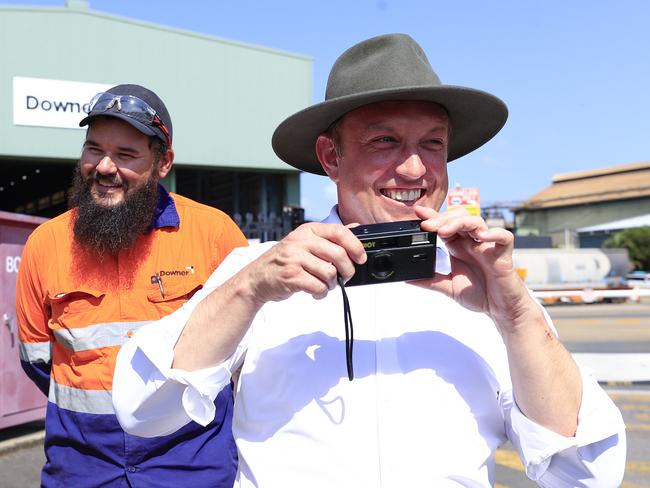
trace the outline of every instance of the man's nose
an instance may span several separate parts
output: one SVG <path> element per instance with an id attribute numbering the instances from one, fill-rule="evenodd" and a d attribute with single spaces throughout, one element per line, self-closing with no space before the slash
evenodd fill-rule
<path id="1" fill-rule="evenodd" d="M 405 179 L 416 180 L 424 176 L 427 170 L 420 156 L 417 152 L 412 152 L 406 156 L 402 163 L 397 166 L 396 172 Z"/>
<path id="2" fill-rule="evenodd" d="M 108 175 L 113 174 L 117 172 L 117 167 L 110 157 L 111 156 L 105 155 L 99 162 L 96 167 L 96 171 L 100 174 L 104 175 Z"/>

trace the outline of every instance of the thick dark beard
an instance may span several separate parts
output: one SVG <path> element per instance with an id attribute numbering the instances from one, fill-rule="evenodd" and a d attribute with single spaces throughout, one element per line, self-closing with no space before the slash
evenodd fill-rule
<path id="1" fill-rule="evenodd" d="M 112 206 L 106 206 L 96 203 L 91 193 L 91 187 L 95 179 L 95 174 L 84 179 L 77 165 L 74 172 L 73 183 L 69 198 L 69 207 L 77 209 L 73 223 L 73 231 L 75 240 L 84 248 L 95 252 L 100 258 L 106 255 L 116 256 L 120 251 L 129 249 L 135 244 L 136 240 L 150 229 L 157 206 L 159 196 L 158 191 L 158 176 L 157 171 L 153 170 L 151 175 L 141 187 L 125 194 L 123 202 Z"/>

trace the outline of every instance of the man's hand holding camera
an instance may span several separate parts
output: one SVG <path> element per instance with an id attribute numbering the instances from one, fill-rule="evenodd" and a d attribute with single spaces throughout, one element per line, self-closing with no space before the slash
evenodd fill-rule
<path id="1" fill-rule="evenodd" d="M 512 256 L 514 236 L 508 231 L 501 228 L 489 228 L 482 218 L 470 215 L 463 209 L 456 209 L 441 213 L 432 209 L 419 206 L 415 207 L 416 213 L 423 221 L 421 225 L 423 230 L 434 231 L 444 241 L 449 252 L 452 266 L 452 275 L 435 275 L 433 279 L 428 281 L 418 281 L 416 284 L 440 291 L 451 297 L 468 309 L 487 313 L 499 324 L 516 323 L 520 316 L 533 304 L 533 300 L 522 281 L 514 270 Z"/>
<path id="2" fill-rule="evenodd" d="M 502 336 L 507 350 L 517 405 L 526 416 L 551 429 L 568 436 L 574 435 L 577 423 L 577 414 L 580 403 L 580 379 L 578 371 L 570 355 L 550 329 L 542 312 L 513 268 L 512 254 L 514 237 L 508 230 L 497 228 L 489 229 L 483 219 L 471 215 L 461 209 L 439 213 L 429 208 L 416 206 L 416 215 L 423 220 L 421 229 L 434 232 L 443 239 L 450 254 L 452 272 L 449 276 L 437 274 L 430 280 L 421 280 L 412 283 L 445 293 L 466 308 L 488 314 L 494 321 Z M 576 385 L 572 388 L 560 387 L 568 384 Z"/>
<path id="3" fill-rule="evenodd" d="M 347 280 L 354 274 L 354 263 L 363 264 L 367 258 L 362 244 L 347 227 L 338 224 L 308 223 L 300 226 L 202 300 L 194 310 L 175 348 L 176 356 L 174 367 L 189 370 L 201 369 L 222 361 L 231 355 L 247 331 L 255 315 L 266 302 L 284 300 L 297 292 L 304 291 L 317 299 L 324 298 L 337 284 L 337 273 Z M 198 343 L 208 346 L 201 349 L 205 354 L 197 353 L 193 345 Z"/>
<path id="4" fill-rule="evenodd" d="M 286 299 L 294 293 L 301 291 L 311 294 L 316 299 L 324 298 L 328 292 L 337 286 L 337 273 L 347 282 L 355 273 L 354 263 L 361 264 L 366 261 L 366 254 L 362 244 L 348 228 L 338 224 L 308 223 L 297 228 L 255 261 L 242 270 L 249 281 L 252 294 L 261 304 L 271 301 L 278 301 Z"/>

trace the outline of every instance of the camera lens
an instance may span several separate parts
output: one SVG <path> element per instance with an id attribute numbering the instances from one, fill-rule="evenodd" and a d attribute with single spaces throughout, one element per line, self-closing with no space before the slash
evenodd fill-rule
<path id="1" fill-rule="evenodd" d="M 394 275 L 395 269 L 391 253 L 380 253 L 375 255 L 373 260 L 369 265 L 369 269 L 371 274 L 375 279 L 380 280 L 385 280 Z"/>

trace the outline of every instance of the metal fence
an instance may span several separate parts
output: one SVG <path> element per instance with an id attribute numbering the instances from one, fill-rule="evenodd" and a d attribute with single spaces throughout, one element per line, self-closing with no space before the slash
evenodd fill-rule
<path id="1" fill-rule="evenodd" d="M 253 214 L 249 212 L 243 215 L 238 213 L 233 215 L 233 219 L 248 239 L 259 239 L 260 243 L 273 240 L 279 240 L 304 222 L 304 209 L 297 207 L 285 207 L 281 215 L 279 215 L 274 212 Z"/>

